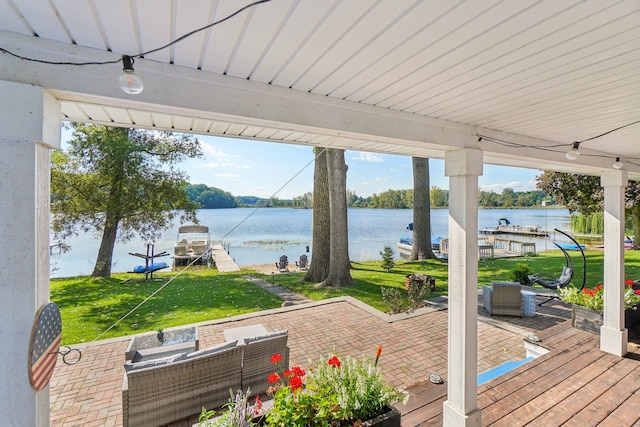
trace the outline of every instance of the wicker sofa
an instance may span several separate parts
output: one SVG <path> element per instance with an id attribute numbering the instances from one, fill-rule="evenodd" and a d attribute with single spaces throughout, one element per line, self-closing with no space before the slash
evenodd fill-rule
<path id="1" fill-rule="evenodd" d="M 229 401 L 230 391 L 251 389 L 253 394 L 264 392 L 268 386 L 266 380 L 268 376 L 274 369 L 269 360 L 274 353 L 282 354 L 284 367 L 288 365 L 289 349 L 287 345 L 288 335 L 287 330 L 267 334 L 263 336 L 245 339 L 243 344 L 239 344 L 235 341 L 225 343 L 190 353 L 173 354 L 167 357 L 139 362 L 126 362 L 122 393 L 123 426 L 145 427 L 158 426 L 181 420 L 200 412 L 202 408 L 212 409 L 220 407 Z"/>

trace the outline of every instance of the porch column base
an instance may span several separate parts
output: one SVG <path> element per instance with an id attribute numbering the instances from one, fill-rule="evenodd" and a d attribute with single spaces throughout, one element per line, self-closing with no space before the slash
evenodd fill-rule
<path id="1" fill-rule="evenodd" d="M 600 349 L 605 352 L 621 357 L 625 355 L 628 351 L 627 345 L 628 341 L 628 331 L 625 327 L 621 330 L 614 329 L 604 325 L 600 328 Z"/>
<path id="2" fill-rule="evenodd" d="M 480 409 L 475 409 L 468 414 L 464 414 L 460 412 L 447 401 L 443 402 L 443 427 L 482 427 L 482 418 Z"/>

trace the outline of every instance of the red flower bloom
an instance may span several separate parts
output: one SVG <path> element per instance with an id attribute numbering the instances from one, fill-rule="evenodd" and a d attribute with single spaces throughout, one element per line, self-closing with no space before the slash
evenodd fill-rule
<path id="1" fill-rule="evenodd" d="M 274 354 L 273 355 L 271 358 L 271 363 L 274 364 L 280 363 L 282 361 L 282 357 L 281 354 L 276 354 L 278 353 Z"/>
<path id="2" fill-rule="evenodd" d="M 307 374 L 306 373 L 302 368 L 298 366 L 291 367 L 293 372 L 296 376 L 303 377 Z"/>
<path id="3" fill-rule="evenodd" d="M 338 367 L 342 366 L 341 365 L 341 363 L 338 357 L 334 355 L 328 361 L 328 365 Z"/>
<path id="4" fill-rule="evenodd" d="M 273 373 L 269 375 L 268 379 L 267 379 L 269 383 L 275 383 L 281 380 L 281 378 L 277 373 Z"/>
<path id="5" fill-rule="evenodd" d="M 625 280 L 625 285 L 629 286 L 633 286 L 634 282 L 634 281 L 630 279 L 626 279 L 628 280 Z"/>
<path id="6" fill-rule="evenodd" d="M 289 380 L 289 384 L 292 390 L 295 391 L 301 388 L 302 386 L 302 379 L 296 375 Z"/>
<path id="7" fill-rule="evenodd" d="M 634 289 L 634 293 L 638 295 L 640 295 L 640 289 L 636 289 L 635 291 Z"/>

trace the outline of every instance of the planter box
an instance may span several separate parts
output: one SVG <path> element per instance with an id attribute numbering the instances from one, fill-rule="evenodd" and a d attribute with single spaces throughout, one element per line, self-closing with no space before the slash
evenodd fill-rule
<path id="1" fill-rule="evenodd" d="M 394 407 L 392 406 L 388 408 L 388 411 L 381 415 L 370 420 L 366 421 L 364 425 L 368 427 L 401 427 L 401 413 Z"/>
<path id="2" fill-rule="evenodd" d="M 596 311 L 582 306 L 572 305 L 572 326 L 592 333 L 599 334 L 600 332 L 600 328 L 603 324 L 603 315 L 602 311 Z M 625 328 L 630 329 L 640 325 L 640 307 L 636 306 L 635 309 L 625 309 Z"/>
<path id="3" fill-rule="evenodd" d="M 582 306 L 574 305 L 572 307 L 572 326 L 576 328 L 597 334 L 600 334 L 600 328 L 603 324 L 603 313 L 600 311 L 593 310 Z"/>
<path id="4" fill-rule="evenodd" d="M 386 412 L 370 420 L 365 421 L 362 425 L 364 427 L 401 427 L 401 414 L 394 406 L 386 407 Z M 258 425 L 263 425 L 265 417 L 261 416 L 253 420 L 255 421 L 257 420 Z M 265 401 L 268 402 L 273 402 L 271 401 Z"/>

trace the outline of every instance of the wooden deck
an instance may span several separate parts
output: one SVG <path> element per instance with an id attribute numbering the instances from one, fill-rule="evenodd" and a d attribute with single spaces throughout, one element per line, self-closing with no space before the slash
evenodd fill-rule
<path id="1" fill-rule="evenodd" d="M 549 353 L 534 360 L 479 387 L 478 405 L 482 410 L 482 426 L 538 426 L 545 427 L 565 425 L 570 426 L 640 426 L 640 329 L 630 330 L 629 353 L 624 357 L 617 357 L 599 350 L 599 336 L 573 328 L 568 321 L 538 333 L 542 341 L 537 344 L 549 349 Z M 442 403 L 446 400 L 447 386 L 421 382 L 408 388 L 411 397 L 407 406 L 397 405 L 402 414 L 402 426 L 442 426 Z"/>
<path id="2" fill-rule="evenodd" d="M 228 253 L 224 247 L 220 244 L 216 244 L 212 246 L 211 251 L 213 260 L 218 271 L 223 272 L 239 271 L 240 269 L 235 262 Z"/>

